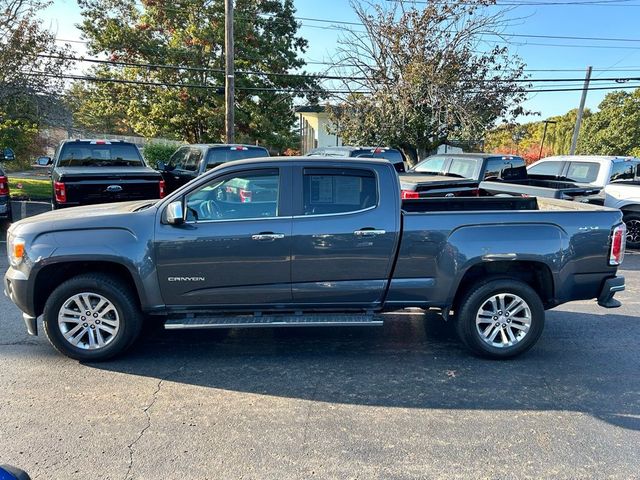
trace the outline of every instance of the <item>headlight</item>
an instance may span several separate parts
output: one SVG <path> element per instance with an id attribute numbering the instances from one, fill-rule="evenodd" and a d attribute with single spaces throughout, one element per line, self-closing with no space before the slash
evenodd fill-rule
<path id="1" fill-rule="evenodd" d="M 10 233 L 7 238 L 7 252 L 10 265 L 14 267 L 18 266 L 23 260 L 25 256 L 25 239 L 18 237 L 13 237 Z"/>

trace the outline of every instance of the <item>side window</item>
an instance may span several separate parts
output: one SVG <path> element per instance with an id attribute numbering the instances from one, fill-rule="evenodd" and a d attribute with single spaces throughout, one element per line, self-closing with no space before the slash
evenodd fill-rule
<path id="1" fill-rule="evenodd" d="M 416 165 L 413 170 L 413 171 L 421 173 L 428 173 L 436 175 L 442 172 L 444 167 L 445 159 L 444 157 L 429 157 Z"/>
<path id="2" fill-rule="evenodd" d="M 476 164 L 476 160 L 470 159 L 466 159 L 454 158 L 451 162 L 448 172 L 446 174 L 458 177 L 467 178 L 473 178 L 477 163 Z"/>
<path id="3" fill-rule="evenodd" d="M 612 166 L 610 178 L 610 182 L 626 180 L 633 180 L 636 172 L 636 168 L 639 164 L 635 162 L 630 162 L 627 161 L 623 162 L 614 162 Z"/>
<path id="4" fill-rule="evenodd" d="M 177 150 L 169 159 L 168 166 L 173 169 L 177 168 L 182 169 L 187 156 L 189 152 L 189 149 L 184 147 Z"/>
<path id="5" fill-rule="evenodd" d="M 215 179 L 187 195 L 186 199 L 187 221 L 203 221 L 266 218 L 278 216 L 279 182 L 279 173 L 277 169 L 270 169 L 229 175 Z"/>
<path id="6" fill-rule="evenodd" d="M 594 182 L 597 178 L 599 168 L 599 164 L 590 162 L 570 162 L 566 177 L 567 181 L 583 183 L 589 183 Z"/>
<path id="7" fill-rule="evenodd" d="M 186 158 L 186 159 L 182 168 L 189 171 L 196 171 L 200 160 L 202 157 L 202 153 L 197 149 L 190 149 Z"/>
<path id="8" fill-rule="evenodd" d="M 358 169 L 326 169 L 306 168 L 303 175 L 303 215 L 316 215 L 355 212 L 376 206 L 378 199 L 377 183 L 374 173 L 370 170 Z"/>
<path id="9" fill-rule="evenodd" d="M 563 161 L 545 161 L 547 162 L 542 162 L 532 165 L 527 171 L 529 176 L 537 177 L 543 179 L 555 179 L 559 177 L 563 166 Z"/>

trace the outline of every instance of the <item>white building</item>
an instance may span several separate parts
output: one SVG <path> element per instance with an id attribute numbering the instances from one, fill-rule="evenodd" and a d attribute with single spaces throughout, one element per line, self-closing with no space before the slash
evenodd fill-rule
<path id="1" fill-rule="evenodd" d="M 296 108 L 296 112 L 299 116 L 301 144 L 301 154 L 304 155 L 314 148 L 333 146 L 343 146 L 341 138 L 337 135 L 328 133 L 329 129 L 334 129 L 327 110 L 325 106 L 303 106 Z"/>

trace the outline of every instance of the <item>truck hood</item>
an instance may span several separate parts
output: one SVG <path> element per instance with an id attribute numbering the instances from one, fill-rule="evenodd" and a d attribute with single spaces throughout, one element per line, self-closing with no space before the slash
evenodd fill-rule
<path id="1" fill-rule="evenodd" d="M 140 211 L 153 207 L 159 200 L 138 200 L 140 201 L 124 202 L 74 207 L 51 211 L 23 219 L 11 225 L 9 232 L 14 235 L 18 235 L 23 232 L 36 233 L 71 228 L 82 228 L 93 227 L 97 228 L 122 227 L 129 223 L 124 219 Z"/>

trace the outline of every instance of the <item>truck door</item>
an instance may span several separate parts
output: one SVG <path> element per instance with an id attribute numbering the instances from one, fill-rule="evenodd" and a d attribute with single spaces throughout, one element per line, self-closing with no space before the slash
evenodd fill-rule
<path id="1" fill-rule="evenodd" d="M 245 308 L 283 305 L 291 303 L 290 267 L 292 218 L 291 213 L 291 175 L 287 168 L 255 168 L 220 175 L 186 193 L 183 200 L 186 212 L 185 223 L 179 226 L 166 225 L 160 220 L 157 227 L 155 248 L 159 281 L 165 303 L 172 306 L 199 307 L 227 305 Z"/>
<path id="2" fill-rule="evenodd" d="M 373 307 L 382 301 L 392 266 L 399 235 L 399 189 L 390 187 L 397 184 L 396 174 L 388 167 L 317 167 L 309 165 L 294 170 L 294 198 L 299 200 L 293 222 L 292 265 L 292 296 L 295 304 L 333 305 L 344 307 Z M 388 186 L 382 190 L 381 185 Z"/>

